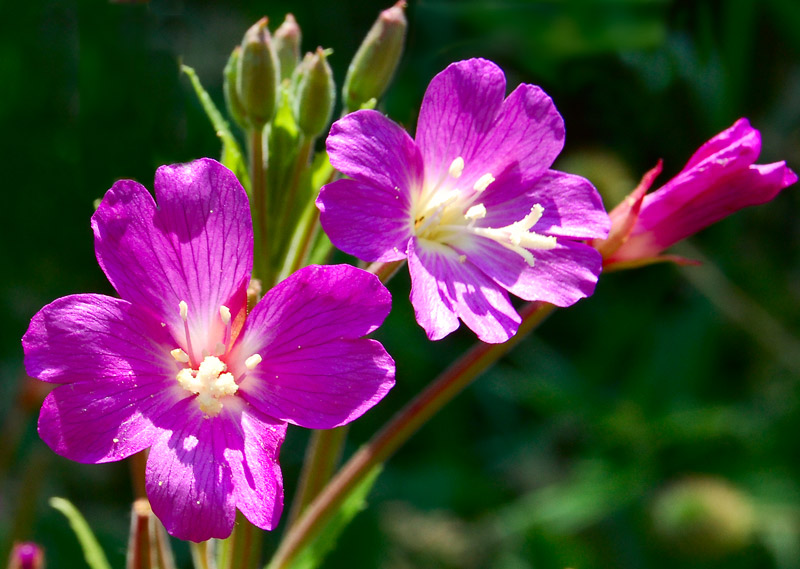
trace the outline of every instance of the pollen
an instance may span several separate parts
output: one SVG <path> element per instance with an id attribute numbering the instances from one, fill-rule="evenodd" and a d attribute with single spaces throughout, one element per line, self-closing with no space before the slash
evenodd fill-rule
<path id="1" fill-rule="evenodd" d="M 234 395 L 239 389 L 232 374 L 227 371 L 227 365 L 216 356 L 206 356 L 197 370 L 190 368 L 181 369 L 176 376 L 179 385 L 188 391 L 197 395 L 197 401 L 200 408 L 206 415 L 212 417 L 218 415 L 223 408 L 221 398 L 228 395 Z"/>

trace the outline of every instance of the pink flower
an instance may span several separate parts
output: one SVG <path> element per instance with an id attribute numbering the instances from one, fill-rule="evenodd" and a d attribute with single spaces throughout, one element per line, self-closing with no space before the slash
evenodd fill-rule
<path id="1" fill-rule="evenodd" d="M 211 159 L 158 168 L 155 181 L 156 202 L 146 188 L 131 180 L 118 181 L 107 193 L 92 219 L 97 260 L 121 298 L 82 293 L 58 299 L 36 313 L 22 341 L 29 375 L 58 385 L 44 401 L 38 423 L 40 436 L 56 453 L 84 464 L 117 461 L 149 448 L 146 471 L 146 491 L 154 512 L 173 536 L 194 541 L 230 536 L 237 509 L 258 528 L 272 529 L 277 525 L 283 505 L 283 488 L 278 456 L 288 423 L 316 429 L 332 428 L 354 420 L 378 402 L 394 384 L 394 362 L 378 342 L 363 337 L 380 326 L 390 309 L 390 295 L 375 276 L 350 266 L 311 266 L 300 270 L 270 290 L 248 314 L 245 297 L 253 262 L 253 232 L 248 197 L 232 172 Z"/>
<path id="2" fill-rule="evenodd" d="M 656 191 L 644 195 L 661 169 L 661 163 L 645 175 L 640 186 L 611 212 L 612 229 L 608 239 L 592 242 L 604 256 L 604 266 L 637 265 L 675 258 L 661 255 L 662 250 L 745 207 L 762 204 L 774 198 L 779 191 L 797 181 L 797 176 L 783 161 L 764 165 L 754 164 L 761 150 L 761 140 L 759 131 L 751 127 L 747 119 L 743 118 L 701 146 L 678 175 Z"/>
<path id="3" fill-rule="evenodd" d="M 335 122 L 326 143 L 332 166 L 349 177 L 324 186 L 317 200 L 321 224 L 335 246 L 367 262 L 389 262 L 407 258 L 412 285 L 411 300 L 418 322 L 432 340 L 442 339 L 459 327 L 459 319 L 485 343 L 505 342 L 516 333 L 521 319 L 510 301 L 509 293 L 529 301 L 540 300 L 564 307 L 592 294 L 601 268 L 601 257 L 583 240 L 607 236 L 610 222 L 595 187 L 585 178 L 549 169 L 565 143 L 564 121 L 551 100 L 539 87 L 523 83 L 505 98 L 506 82 L 502 70 L 489 60 L 475 59 L 453 63 L 431 81 L 423 100 L 415 139 L 376 110 L 360 110 Z"/>

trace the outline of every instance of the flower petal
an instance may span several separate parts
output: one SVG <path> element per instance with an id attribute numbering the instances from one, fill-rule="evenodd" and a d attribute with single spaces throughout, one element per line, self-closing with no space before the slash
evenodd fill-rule
<path id="1" fill-rule="evenodd" d="M 154 442 L 148 458 L 146 470 L 146 489 L 153 511 L 171 535 L 180 539 L 198 542 L 213 538 L 227 538 L 232 531 L 235 518 L 235 500 L 231 468 L 225 457 L 229 445 L 242 448 L 242 435 L 230 418 L 229 412 L 210 418 L 205 418 L 191 399 L 185 399 L 170 415 L 165 415 L 161 434 Z"/>
<path id="2" fill-rule="evenodd" d="M 150 383 L 161 380 L 175 368 L 175 362 L 168 353 L 173 347 L 169 334 L 149 312 L 126 301 L 96 294 L 80 294 L 60 298 L 41 309 L 33 318 L 22 340 L 25 356 L 25 364 L 28 374 L 43 381 L 58 383 L 68 383 L 84 381 L 112 382 L 120 386 L 134 383 Z"/>
<path id="3" fill-rule="evenodd" d="M 557 111 L 551 99 L 540 87 L 522 83 L 505 100 L 490 130 L 482 139 L 470 164 L 478 177 L 490 172 L 498 180 L 506 169 L 513 168 L 518 169 L 525 179 L 535 179 L 549 168 L 563 148 L 565 137 L 565 130 L 562 117 Z M 486 193 L 496 190 L 490 185 Z"/>
<path id="4" fill-rule="evenodd" d="M 409 266 L 412 282 L 411 300 L 419 323 L 426 331 L 430 339 L 440 339 L 453 330 L 453 317 L 449 317 L 442 308 L 449 309 L 485 343 L 502 343 L 515 334 L 521 320 L 511 304 L 505 291 L 471 263 L 460 261 L 457 253 L 451 249 L 420 240 L 414 239 L 409 247 Z"/>
<path id="5" fill-rule="evenodd" d="M 136 182 L 125 180 L 116 183 L 106 194 L 92 220 L 98 261 L 112 284 L 124 299 L 149 308 L 168 325 L 174 338 L 184 338 L 184 328 L 179 311 L 179 302 L 187 302 L 193 347 L 198 356 L 203 348 L 213 351 L 212 339 L 220 336 L 219 306 L 226 305 L 235 316 L 243 307 L 244 297 L 239 293 L 248 283 L 252 266 L 253 234 L 247 195 L 232 172 L 212 159 L 202 159 L 186 164 L 160 167 L 156 173 L 155 184 L 158 208 L 147 190 Z"/>
<path id="6" fill-rule="evenodd" d="M 384 262 L 393 261 L 405 258 L 405 249 L 413 228 L 408 195 L 396 188 L 390 190 L 352 180 L 342 179 L 322 187 L 316 203 L 321 212 L 320 219 L 323 229 L 336 247 L 363 260 L 373 262 L 377 261 Z"/>
<path id="7" fill-rule="evenodd" d="M 397 192 L 407 197 L 422 181 L 424 172 L 422 158 L 413 140 L 401 127 L 377 111 L 369 110 L 361 110 L 347 115 L 333 124 L 326 145 L 331 164 L 342 173 L 362 183 L 382 189 L 388 192 Z"/>
<path id="8" fill-rule="evenodd" d="M 246 376 L 239 386 L 242 396 L 267 415 L 310 428 L 328 428 L 349 422 L 362 414 L 384 396 L 394 383 L 394 363 L 378 342 L 360 338 L 376 329 L 390 311 L 390 294 L 374 275 L 347 265 L 332 266 L 311 266 L 300 270 L 269 291 L 248 317 L 242 336 L 231 354 L 231 372 L 238 377 Z M 239 367 L 250 355 L 258 353 L 263 361 L 252 371 Z"/>
<path id="9" fill-rule="evenodd" d="M 483 139 L 489 132 L 497 114 L 501 107 L 505 93 L 505 78 L 503 72 L 495 63 L 482 59 L 472 59 L 451 64 L 433 78 L 425 93 L 419 115 L 416 139 L 424 160 L 426 184 L 435 185 L 446 177 L 451 164 L 456 158 L 461 157 L 465 164 L 463 183 L 468 183 L 467 176 L 477 178 L 471 170 L 476 160 L 484 161 L 486 157 L 478 154 Z"/>
<path id="10" fill-rule="evenodd" d="M 177 398 L 168 392 L 164 383 L 159 382 L 129 386 L 125 389 L 114 383 L 88 382 L 78 382 L 59 386 L 46 397 L 39 416 L 38 431 L 43 441 L 61 456 L 83 463 L 103 463 L 124 459 L 150 446 L 160 432 L 153 424 L 153 417 L 158 417 L 170 410 Z"/>
<path id="11" fill-rule="evenodd" d="M 299 270 L 267 292 L 249 315 L 240 338 L 229 361 L 244 360 L 252 354 L 264 349 L 270 353 L 282 353 L 293 350 L 299 345 L 306 347 L 322 344 L 335 339 L 355 339 L 370 333 L 379 327 L 391 309 L 391 295 L 375 275 L 348 265 L 312 265 Z"/>
<path id="12" fill-rule="evenodd" d="M 239 392 L 243 398 L 263 413 L 306 428 L 325 429 L 347 424 L 360 416 L 380 401 L 394 384 L 394 362 L 378 341 L 366 339 L 335 340 L 309 347 L 282 353 L 269 352 L 269 356 L 241 382 Z"/>
<path id="13" fill-rule="evenodd" d="M 602 257 L 595 249 L 585 244 L 566 241 L 559 241 L 555 249 L 534 251 L 535 262 L 533 268 L 526 264 L 516 283 L 506 288 L 514 295 L 529 301 L 538 300 L 548 302 L 560 307 L 570 306 L 581 299 L 590 296 L 594 291 L 602 263 Z"/>
<path id="14" fill-rule="evenodd" d="M 632 235 L 613 259 L 631 258 L 645 253 L 654 254 L 745 207 L 762 204 L 771 200 L 784 188 L 797 180 L 797 176 L 782 162 L 763 165 L 752 165 L 747 170 L 734 172 L 717 180 L 707 187 L 693 181 L 686 182 L 696 194 L 671 216 L 666 219 L 660 208 L 669 208 L 665 203 L 670 197 L 661 192 L 673 183 L 671 182 L 653 194 L 645 196 L 640 217 Z"/>
<path id="15" fill-rule="evenodd" d="M 604 208 L 600 195 L 591 183 L 582 177 L 554 170 L 549 170 L 530 185 L 524 194 L 514 196 L 512 191 L 505 192 L 499 185 L 492 193 L 487 189 L 483 203 L 487 210 L 487 216 L 477 222 L 480 227 L 504 227 L 525 217 L 530 212 L 532 205 L 539 204 L 544 208 L 543 214 L 533 229 L 536 233 L 579 239 L 603 238 L 607 236 L 610 225 L 609 217 Z M 511 183 L 524 183 L 517 180 Z M 500 180 L 494 183 L 504 183 Z"/>
<path id="16" fill-rule="evenodd" d="M 695 167 L 706 159 L 713 157 L 725 160 L 732 158 L 738 159 L 743 166 L 751 165 L 757 158 L 761 149 L 761 141 L 760 132 L 752 127 L 746 118 L 740 118 L 732 126 L 718 134 L 704 144 L 694 153 L 685 166 L 684 170 Z"/>
<path id="17" fill-rule="evenodd" d="M 224 454 L 233 476 L 235 502 L 237 507 L 251 523 L 262 529 L 271 530 L 277 526 L 283 507 L 283 490 L 282 475 L 278 459 L 280 448 L 285 436 L 286 424 L 262 415 L 252 408 L 242 408 L 239 419 L 244 440 L 237 434 L 233 439 L 229 439 Z"/>

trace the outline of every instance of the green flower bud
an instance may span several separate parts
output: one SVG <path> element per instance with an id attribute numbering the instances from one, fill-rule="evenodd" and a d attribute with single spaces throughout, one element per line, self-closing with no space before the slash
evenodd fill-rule
<path id="1" fill-rule="evenodd" d="M 238 62 L 241 55 L 241 46 L 236 46 L 231 55 L 224 69 L 223 76 L 224 77 L 223 90 L 226 104 L 228 112 L 236 124 L 243 128 L 246 128 L 245 112 L 239 99 L 236 89 L 236 79 L 238 71 Z"/>
<path id="2" fill-rule="evenodd" d="M 241 46 L 241 53 L 238 60 L 236 79 L 236 92 L 248 123 L 257 128 L 262 128 L 266 123 L 270 122 L 275 112 L 280 72 L 278 60 L 267 25 L 267 17 L 260 20 L 245 33 Z"/>
<path id="3" fill-rule="evenodd" d="M 755 527 L 755 516 L 752 504 L 747 496 L 724 480 L 711 477 L 696 477 L 679 481 L 660 491 L 655 500 L 651 511 L 654 531 L 665 544 L 683 554 L 694 557 L 717 558 L 740 549 L 752 540 Z"/>
<path id="4" fill-rule="evenodd" d="M 323 133 L 330 121 L 335 101 L 335 89 L 332 71 L 327 61 L 326 52 L 319 46 L 315 53 L 306 55 L 296 77 L 297 82 L 294 91 L 294 103 L 293 108 L 295 120 L 303 133 L 308 137 L 316 137 Z"/>
<path id="5" fill-rule="evenodd" d="M 284 21 L 275 32 L 273 38 L 276 51 L 280 66 L 281 80 L 290 79 L 300 59 L 301 32 L 300 28 L 292 14 L 288 13 Z"/>
<path id="6" fill-rule="evenodd" d="M 373 98 L 378 99 L 384 93 L 390 82 L 399 63 L 403 50 L 407 25 L 404 10 L 406 3 L 402 0 L 381 13 L 362 43 L 349 66 L 343 89 L 343 98 L 347 110 L 357 110 L 364 103 Z"/>

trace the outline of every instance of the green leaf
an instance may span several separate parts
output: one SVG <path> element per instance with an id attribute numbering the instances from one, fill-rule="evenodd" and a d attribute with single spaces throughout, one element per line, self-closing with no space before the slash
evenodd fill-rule
<path id="1" fill-rule="evenodd" d="M 205 112 L 222 143 L 221 163 L 234 172 L 245 188 L 250 191 L 250 181 L 247 166 L 244 160 L 242 152 L 230 129 L 229 123 L 225 120 L 202 85 L 194 69 L 185 65 L 181 65 L 181 71 L 189 77 L 195 92 Z"/>
<path id="2" fill-rule="evenodd" d="M 361 483 L 353 489 L 340 508 L 320 531 L 297 555 L 290 565 L 290 569 L 314 569 L 320 566 L 328 552 L 332 549 L 341 533 L 354 517 L 358 513 L 366 507 L 366 499 L 377 478 L 382 470 L 382 465 L 377 465 L 369 472 Z"/>
<path id="3" fill-rule="evenodd" d="M 52 497 L 49 502 L 51 506 L 61 512 L 68 520 L 82 548 L 86 562 L 91 569 L 111 569 L 108 561 L 103 551 L 85 519 L 75 507 L 72 503 L 65 499 L 57 497 Z"/>

